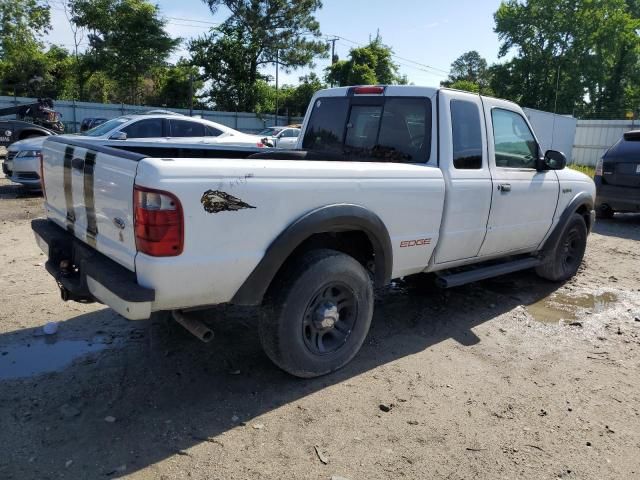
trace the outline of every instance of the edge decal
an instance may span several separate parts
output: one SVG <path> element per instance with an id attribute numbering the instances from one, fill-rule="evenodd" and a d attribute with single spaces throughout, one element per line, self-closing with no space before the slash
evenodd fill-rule
<path id="1" fill-rule="evenodd" d="M 400 247 L 403 248 L 431 245 L 431 238 L 423 238 L 425 239 L 409 240 L 403 241 L 400 243 Z"/>

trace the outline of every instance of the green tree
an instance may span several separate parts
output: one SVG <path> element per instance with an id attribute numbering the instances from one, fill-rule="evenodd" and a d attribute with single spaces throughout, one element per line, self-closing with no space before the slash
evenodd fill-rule
<path id="1" fill-rule="evenodd" d="M 46 66 L 46 60 L 43 46 L 40 40 L 41 36 L 50 29 L 50 9 L 47 2 L 36 0 L 13 0 L 0 2 L 0 91 L 7 93 L 27 94 L 35 88 L 33 79 L 44 77 Z"/>
<path id="2" fill-rule="evenodd" d="M 349 59 L 335 62 L 327 69 L 326 78 L 327 82 L 341 86 L 357 85 L 394 84 L 407 84 L 407 78 L 398 74 L 398 65 L 392 61 L 393 50 L 382 42 L 382 38 L 378 35 L 364 47 L 351 49 L 349 53 Z"/>
<path id="3" fill-rule="evenodd" d="M 490 73 L 487 62 L 477 51 L 470 51 L 463 54 L 452 63 L 448 79 L 440 83 L 442 86 L 479 93 L 486 95 L 491 95 L 490 82 Z"/>
<path id="4" fill-rule="evenodd" d="M 278 92 L 279 115 L 287 115 L 291 117 L 300 116 L 304 116 L 313 95 L 319 90 L 326 88 L 326 83 L 325 85 L 314 72 L 299 78 L 299 85 L 283 85 Z M 259 101 L 254 112 L 260 114 L 274 113 L 275 109 L 276 91 L 274 85 L 264 80 L 259 80 L 256 84 L 256 89 Z"/>
<path id="5" fill-rule="evenodd" d="M 289 116 L 304 116 L 311 99 L 316 92 L 327 87 L 316 74 L 312 72 L 308 75 L 300 77 L 298 85 L 290 89 L 282 102 L 282 108 L 287 112 Z"/>
<path id="6" fill-rule="evenodd" d="M 170 53 L 177 48 L 181 40 L 171 38 L 165 30 L 166 21 L 160 17 L 158 6 L 144 0 L 74 0 L 72 4 L 73 20 L 75 24 L 88 30 L 89 46 L 87 56 L 96 69 L 102 70 L 117 81 L 121 91 L 120 100 L 138 104 L 141 99 L 141 81 L 155 68 L 164 64 Z"/>
<path id="7" fill-rule="evenodd" d="M 497 95 L 515 100 L 524 105 L 545 110 L 571 113 L 575 111 L 598 116 L 615 111 L 621 111 L 627 102 L 626 96 L 638 77 L 639 28 L 638 9 L 635 0 L 525 0 L 507 0 L 502 3 L 495 15 L 496 30 L 502 42 L 498 56 L 504 57 L 511 52 L 516 54 L 511 60 L 491 68 L 492 86 Z"/>
<path id="8" fill-rule="evenodd" d="M 201 106 L 197 92 L 203 88 L 204 84 L 199 78 L 199 73 L 196 67 L 192 66 L 185 60 L 181 59 L 176 65 L 169 65 L 158 67 L 153 71 L 149 80 L 151 81 L 151 93 L 145 98 L 145 103 L 149 105 L 154 105 L 172 108 L 189 108 L 191 103 L 190 92 L 193 89 L 193 104 L 195 109 Z M 191 85 L 191 79 L 193 79 L 193 85 Z"/>
<path id="9" fill-rule="evenodd" d="M 261 101 L 259 83 L 268 79 L 260 70 L 263 66 L 277 63 L 287 72 L 303 66 L 311 65 L 315 57 L 326 56 L 327 46 L 320 38 L 321 33 L 314 12 L 322 6 L 320 0 L 205 0 L 214 15 L 220 7 L 226 7 L 232 15 L 207 35 L 188 43 L 193 63 L 204 71 L 203 78 L 210 86 L 207 95 L 218 110 L 256 111 Z"/>

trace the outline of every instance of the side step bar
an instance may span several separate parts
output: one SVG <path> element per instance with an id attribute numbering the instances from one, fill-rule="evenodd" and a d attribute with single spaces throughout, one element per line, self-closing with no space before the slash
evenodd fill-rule
<path id="1" fill-rule="evenodd" d="M 468 271 L 439 275 L 436 280 L 436 284 L 442 288 L 450 288 L 510 273 L 535 267 L 541 264 L 541 260 L 534 257 L 528 257 L 503 263 L 480 267 Z"/>

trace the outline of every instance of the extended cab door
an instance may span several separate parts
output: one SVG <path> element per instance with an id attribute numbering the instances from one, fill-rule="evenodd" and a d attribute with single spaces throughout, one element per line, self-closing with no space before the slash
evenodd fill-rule
<path id="1" fill-rule="evenodd" d="M 536 160 L 541 154 L 539 145 L 527 120 L 520 108 L 510 102 L 494 99 L 483 98 L 489 143 L 489 156 L 493 185 L 491 211 L 487 228 L 487 234 L 479 256 L 489 256 L 503 253 L 532 251 L 541 243 L 551 226 L 558 200 L 559 184 L 555 171 L 536 171 Z"/>
<path id="2" fill-rule="evenodd" d="M 487 150 L 487 139 L 481 99 L 478 95 L 456 91 L 440 90 L 439 95 L 440 154 L 439 160 L 446 186 L 443 219 L 439 240 L 435 256 L 435 263 L 439 264 L 472 258 L 478 256 L 486 231 L 491 204 L 492 186 Z"/>

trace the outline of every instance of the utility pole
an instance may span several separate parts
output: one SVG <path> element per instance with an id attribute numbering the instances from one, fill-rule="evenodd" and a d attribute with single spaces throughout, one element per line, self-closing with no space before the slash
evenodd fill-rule
<path id="1" fill-rule="evenodd" d="M 279 90 L 279 49 L 276 49 L 276 73 L 275 77 L 276 85 L 275 111 L 274 125 L 277 126 L 278 124 L 278 120 L 279 100 L 278 96 Z"/>
<path id="2" fill-rule="evenodd" d="M 561 67 L 559 63 L 558 65 L 556 81 L 556 87 L 555 94 L 553 118 L 552 131 L 552 136 L 550 148 L 553 149 L 554 147 L 555 131 L 555 127 L 557 112 L 557 106 L 559 86 L 560 72 Z"/>
<path id="3" fill-rule="evenodd" d="M 193 114 L 193 73 L 190 73 L 189 80 L 189 116 L 191 117 Z"/>
<path id="4" fill-rule="evenodd" d="M 327 40 L 332 44 L 331 51 L 331 65 L 333 65 L 334 64 L 336 60 L 335 55 L 335 43 L 340 39 L 336 37 L 332 38 Z M 334 85 L 332 81 L 331 83 L 331 87 L 335 86 Z"/>

